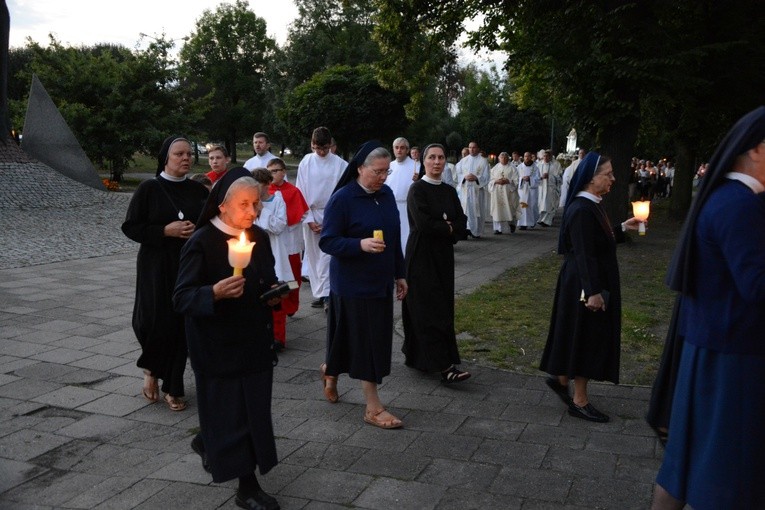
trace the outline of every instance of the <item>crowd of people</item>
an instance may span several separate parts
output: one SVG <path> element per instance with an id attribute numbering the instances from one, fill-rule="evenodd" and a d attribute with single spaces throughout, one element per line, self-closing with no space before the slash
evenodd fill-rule
<path id="1" fill-rule="evenodd" d="M 210 172 L 190 179 L 191 143 L 180 134 L 166 138 L 159 153 L 156 177 L 141 184 L 132 199 L 122 230 L 139 244 L 133 327 L 142 349 L 136 365 L 144 371 L 142 395 L 152 403 L 163 399 L 171 411 L 185 410 L 183 376 L 187 355 L 195 373 L 200 430 L 190 444 L 215 482 L 239 479 L 235 503 L 244 508 L 278 510 L 279 502 L 262 490 L 254 473 L 266 473 L 278 463 L 270 411 L 273 370 L 287 344 L 286 320 L 299 310 L 299 283 L 309 281 L 315 306 L 326 311 L 327 333 L 324 361 L 319 368 L 323 394 L 330 404 L 340 401 L 339 375 L 360 381 L 365 401 L 363 422 L 384 429 L 402 428 L 404 422 L 386 409 L 376 388 L 391 371 L 394 300 L 402 301 L 405 366 L 438 375 L 445 385 L 461 383 L 472 377 L 461 365 L 454 327 L 454 245 L 464 239 L 481 239 L 488 222 L 496 235 L 552 226 L 560 207 L 564 210 L 557 251 L 563 256 L 540 370 L 550 374 L 546 382 L 574 417 L 598 423 L 610 418 L 590 403 L 587 388 L 590 379 L 619 383 L 621 297 L 616 247 L 626 231 L 639 229 L 635 217 L 613 226 L 600 202 L 616 179 L 608 156 L 582 150 L 562 166 L 549 151 L 500 153 L 493 167 L 472 140 L 454 165 L 441 144 L 413 147 L 402 136 L 392 142 L 392 154 L 377 140 L 363 144 L 348 163 L 333 152 L 334 141 L 327 127 L 318 127 L 311 135 L 311 152 L 300 161 L 295 186 L 287 182 L 285 161 L 271 154 L 268 135 L 260 131 L 253 136 L 254 156 L 241 167 L 231 168 L 227 149 L 216 145 L 209 150 Z M 656 508 L 680 508 L 686 500 L 696 508 L 736 507 L 739 501 L 765 503 L 762 489 L 741 491 L 741 471 L 762 473 L 763 441 L 755 438 L 731 454 L 710 437 L 725 429 L 726 444 L 757 435 L 749 418 L 763 414 L 761 404 L 751 413 L 731 404 L 711 425 L 698 425 L 702 417 L 715 415 L 717 402 L 727 390 L 761 396 L 761 349 L 754 341 L 764 314 L 736 314 L 732 312 L 765 302 L 761 235 L 743 231 L 741 242 L 718 230 L 718 222 L 765 215 L 761 198 L 749 195 L 765 191 L 765 115 L 761 112 L 747 122 L 732 149 L 725 147 L 700 189 L 671 272 L 672 287 L 681 292 L 664 370 L 677 375 L 663 397 L 676 388 L 667 454 L 656 486 Z M 633 160 L 629 198 L 651 199 L 671 195 L 674 175 L 672 163 Z M 232 269 L 229 247 L 238 242 L 253 249 L 245 267 Z M 696 466 L 703 456 L 726 459 L 734 469 L 726 479 L 713 468 Z M 702 283 L 720 267 L 729 267 L 731 282 Z M 721 388 L 701 382 L 710 366 L 720 376 Z M 708 310 L 728 310 L 730 317 L 707 325 Z M 668 427 L 668 411 L 660 421 Z"/>

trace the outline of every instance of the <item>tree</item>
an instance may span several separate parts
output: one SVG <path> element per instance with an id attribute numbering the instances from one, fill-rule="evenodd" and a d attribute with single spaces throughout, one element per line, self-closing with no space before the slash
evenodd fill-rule
<path id="1" fill-rule="evenodd" d="M 180 53 L 180 73 L 186 84 L 194 88 L 195 103 L 208 106 L 204 119 L 198 126 L 206 131 L 209 136 L 223 140 L 232 157 L 236 162 L 236 142 L 246 135 L 248 139 L 253 132 L 263 129 L 264 110 L 269 107 L 264 98 L 264 80 L 276 48 L 276 42 L 267 36 L 265 20 L 249 10 L 247 2 L 238 0 L 233 4 L 221 3 L 215 11 L 205 10 L 197 23 L 196 29 L 183 46 Z"/>
<path id="2" fill-rule="evenodd" d="M 287 128 L 294 146 L 306 149 L 308 139 L 314 128 L 321 126 L 328 127 L 337 141 L 339 151 L 345 154 L 369 139 L 391 140 L 401 133 L 406 124 L 404 113 L 405 95 L 384 89 L 378 82 L 370 66 L 336 66 L 313 76 L 310 80 L 286 94 L 284 105 L 279 114 Z"/>
<path id="3" fill-rule="evenodd" d="M 298 11 L 298 18 L 289 26 L 289 33 L 284 53 L 284 59 L 280 66 L 288 81 L 288 88 L 291 89 L 305 82 L 317 73 L 338 65 L 354 66 L 375 63 L 381 56 L 377 45 L 370 36 L 373 30 L 372 16 L 374 9 L 371 0 L 364 0 L 352 2 L 337 0 L 295 0 Z"/>
<path id="4" fill-rule="evenodd" d="M 434 45 L 451 46 L 456 40 L 455 22 L 481 15 L 484 21 L 468 40 L 473 48 L 503 49 L 508 55 L 507 66 L 519 105 L 564 115 L 581 131 L 592 133 L 601 151 L 611 154 L 618 182 L 605 202 L 612 218 L 620 219 L 626 217 L 629 164 L 645 112 L 657 115 L 649 120 L 660 123 L 679 140 L 676 181 L 678 202 L 690 200 L 690 180 L 691 140 L 719 139 L 729 126 L 728 120 L 762 102 L 765 19 L 759 13 L 762 3 L 755 0 L 736 0 L 724 3 L 683 0 L 679 2 L 607 0 L 579 0 L 526 2 L 493 0 L 407 0 L 377 0 L 391 18 L 381 18 L 377 29 L 382 39 L 394 41 L 386 47 L 389 59 L 405 58 L 408 44 L 399 33 L 400 15 L 415 11 L 432 22 L 423 24 L 423 34 Z M 721 65 L 729 66 L 738 61 L 734 80 Z M 725 122 L 711 128 L 709 120 L 723 118 Z"/>
<path id="5" fill-rule="evenodd" d="M 511 100 L 510 87 L 506 80 L 502 80 L 496 70 L 483 71 L 470 66 L 463 71 L 464 90 L 458 102 L 457 120 L 466 140 L 474 140 L 488 153 L 517 150 L 522 153 L 526 151 L 535 151 L 548 145 L 548 123 L 536 112 L 531 110 L 521 111 Z"/>
<path id="6" fill-rule="evenodd" d="M 89 157 L 97 167 L 107 167 L 118 180 L 136 152 L 153 153 L 171 127 L 175 130 L 179 119 L 184 117 L 184 109 L 179 99 L 175 72 L 168 58 L 168 51 L 172 43 L 158 38 L 147 50 L 132 52 L 125 47 L 112 45 L 98 45 L 91 47 L 64 47 L 51 36 L 49 48 L 44 48 L 30 40 L 26 48 L 17 53 L 14 80 L 29 85 L 32 73 L 36 73 Z M 14 98 L 16 107 L 26 103 L 28 91 L 23 96 Z M 17 83 L 11 88 L 18 94 L 22 89 Z"/>

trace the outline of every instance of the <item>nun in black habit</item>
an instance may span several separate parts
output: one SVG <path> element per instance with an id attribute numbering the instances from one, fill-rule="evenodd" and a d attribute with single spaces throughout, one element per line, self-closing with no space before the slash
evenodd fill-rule
<path id="1" fill-rule="evenodd" d="M 610 159 L 591 151 L 583 159 L 572 179 L 567 198 L 559 237 L 558 252 L 564 256 L 557 283 L 548 337 L 539 368 L 552 375 L 546 382 L 568 407 L 569 415 L 591 421 L 606 422 L 610 418 L 589 403 L 586 386 L 590 379 L 610 381 L 618 385 L 619 373 L 621 322 L 621 299 L 619 273 L 615 244 L 624 240 L 623 232 L 628 229 L 637 230 L 639 223 L 634 217 L 613 229 L 600 202 L 615 180 Z M 570 379 L 574 380 L 574 397 L 569 397 L 568 384 Z"/>
<path id="2" fill-rule="evenodd" d="M 405 336 L 402 348 L 407 366 L 427 372 L 440 372 L 442 381 L 447 384 L 463 382 L 472 375 L 455 367 L 461 363 L 454 327 L 454 244 L 465 238 L 467 221 L 455 189 L 440 180 L 446 164 L 444 147 L 439 144 L 429 144 L 422 152 L 423 176 L 410 187 L 407 199 L 407 207 L 410 229 L 405 258 L 406 276 L 410 290 L 402 305 L 402 316 Z"/>
<path id="3" fill-rule="evenodd" d="M 276 357 L 273 350 L 272 311 L 269 306 L 279 302 L 278 298 L 265 304 L 259 297 L 277 282 L 268 235 L 253 223 L 259 210 L 260 188 L 246 169 L 239 167 L 228 171 L 214 186 L 193 235 L 182 250 L 178 280 L 173 298 L 176 310 L 185 316 L 190 359 L 195 376 L 201 437 L 195 437 L 191 447 L 201 455 L 211 471 L 214 483 L 239 478 L 236 504 L 245 508 L 279 508 L 278 502 L 261 489 L 255 476 L 256 466 L 262 475 L 278 464 L 271 417 L 272 378 Z M 243 269 L 243 275 L 233 276 L 228 259 L 228 240 L 239 237 L 243 233 L 254 245 L 249 265 Z"/>
<path id="4" fill-rule="evenodd" d="M 187 178 L 192 156 L 190 142 L 182 135 L 173 135 L 164 140 L 159 153 L 156 178 L 144 181 L 138 187 L 131 200 L 122 229 L 125 235 L 140 244 L 137 260 L 136 289 L 132 325 L 142 350 L 136 365 L 144 370 L 143 396 L 154 403 L 159 399 L 158 379 L 162 380 L 162 391 L 171 410 L 178 411 L 185 409 L 183 378 L 187 354 L 183 317 L 173 310 L 172 295 L 176 280 L 181 249 L 193 232 L 208 192 L 203 185 Z"/>

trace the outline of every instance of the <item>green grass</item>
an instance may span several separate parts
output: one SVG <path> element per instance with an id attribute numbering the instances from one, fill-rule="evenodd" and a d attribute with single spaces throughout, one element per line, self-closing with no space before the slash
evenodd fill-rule
<path id="1" fill-rule="evenodd" d="M 458 298 L 456 304 L 455 325 L 463 358 L 473 360 L 479 364 L 526 373 L 539 373 L 538 366 L 547 336 L 556 281 L 561 262 L 561 256 L 551 253 L 546 254 L 519 268 L 510 269 L 493 282 L 485 285 L 470 295 Z M 621 382 L 625 384 L 651 384 L 655 375 L 672 309 L 674 294 L 666 288 L 663 281 L 681 223 L 667 218 L 665 202 L 654 205 L 647 235 L 643 237 L 632 233 L 630 240 L 618 247 L 622 289 L 622 337 Z"/>

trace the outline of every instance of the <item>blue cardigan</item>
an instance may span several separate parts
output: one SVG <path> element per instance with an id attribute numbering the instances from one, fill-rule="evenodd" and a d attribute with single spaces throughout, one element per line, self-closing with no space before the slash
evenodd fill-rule
<path id="1" fill-rule="evenodd" d="M 394 195 L 386 184 L 376 193 L 367 193 L 356 181 L 352 181 L 332 195 L 326 206 L 319 245 L 322 251 L 332 256 L 330 264 L 330 289 L 335 295 L 354 298 L 374 298 L 391 296 L 394 279 L 406 277 L 400 238 L 400 221 Z M 373 236 L 373 230 L 382 230 L 386 247 L 382 253 L 366 253 L 361 250 L 361 239 Z"/>
<path id="2" fill-rule="evenodd" d="M 686 342 L 726 353 L 753 354 L 765 355 L 765 196 L 756 194 L 739 181 L 727 181 L 715 190 L 701 210 L 696 226 L 693 248 L 696 252 L 693 272 L 696 288 L 693 295 L 683 297 L 683 322 Z"/>

